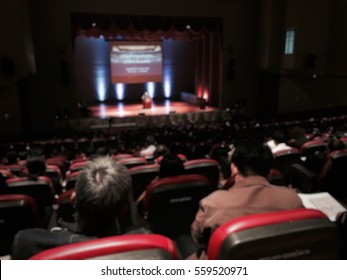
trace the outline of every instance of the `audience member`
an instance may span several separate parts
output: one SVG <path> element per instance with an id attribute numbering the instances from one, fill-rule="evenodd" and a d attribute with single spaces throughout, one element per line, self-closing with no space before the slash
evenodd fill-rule
<path id="1" fill-rule="evenodd" d="M 35 156 L 31 157 L 26 160 L 26 166 L 28 170 L 28 177 L 35 180 L 36 179 L 40 176 L 44 176 L 46 171 L 46 165 L 43 157 L 39 156 Z"/>
<path id="2" fill-rule="evenodd" d="M 18 164 L 18 154 L 15 150 L 11 150 L 6 153 L 6 163 L 7 165 Z"/>
<path id="3" fill-rule="evenodd" d="M 145 158 L 149 157 L 153 157 L 153 155 L 156 149 L 155 140 L 154 136 L 150 135 L 146 137 L 145 144 L 146 147 L 139 152 L 139 156 L 141 157 L 145 157 Z"/>
<path id="4" fill-rule="evenodd" d="M 298 208 L 303 207 L 302 203 L 295 191 L 286 187 L 274 186 L 270 184 L 266 178 L 270 170 L 273 159 L 270 149 L 265 145 L 248 141 L 242 141 L 237 145 L 232 157 L 231 169 L 235 184 L 227 190 L 218 190 L 212 193 L 200 201 L 200 206 L 190 230 L 194 241 L 207 244 L 211 232 L 224 223 L 234 218 L 262 212 L 270 212 Z M 199 257 L 204 259 L 204 253 Z"/>
<path id="5" fill-rule="evenodd" d="M 337 150 L 341 150 L 345 148 L 344 144 L 340 139 L 333 137 L 329 142 L 327 146 L 329 148 L 325 151 L 319 152 L 317 152 L 310 156 L 308 156 L 304 162 L 304 166 L 309 169 L 317 175 L 318 175 L 320 174 L 326 162 L 327 156 L 329 153 Z M 323 176 L 323 174 L 319 175 L 322 176 Z"/>
<path id="6" fill-rule="evenodd" d="M 184 166 L 182 161 L 176 154 L 172 153 L 167 153 L 169 154 L 165 154 L 160 162 L 159 175 L 158 177 L 161 178 L 172 176 L 181 175 L 185 173 L 185 171 Z"/>
<path id="7" fill-rule="evenodd" d="M 176 154 L 172 153 L 169 153 L 165 154 L 160 162 L 159 172 L 158 177 L 154 178 L 153 181 L 157 180 L 160 178 L 164 178 L 172 176 L 176 176 L 180 175 L 185 174 L 185 169 L 182 161 Z M 137 210 L 138 212 L 142 217 L 143 213 L 143 201 L 146 195 L 146 191 L 145 189 L 137 199 Z"/>
<path id="8" fill-rule="evenodd" d="M 285 130 L 276 130 L 273 134 L 272 138 L 274 143 L 274 144 L 272 147 L 271 145 L 269 146 L 273 154 L 277 152 L 291 149 L 293 147 L 291 147 L 286 144 L 288 140 L 287 134 Z"/>
<path id="9" fill-rule="evenodd" d="M 12 259 L 26 259 L 42 250 L 61 245 L 106 236 L 121 234 L 122 232 L 117 223 L 117 218 L 122 216 L 127 208 L 129 195 L 131 190 L 131 178 L 126 168 L 115 161 L 108 157 L 99 157 L 89 162 L 88 166 L 81 173 L 76 182 L 75 192 L 76 224 L 63 223 L 64 228 L 55 228 L 50 231 L 42 229 L 28 229 L 18 232 L 14 240 L 13 246 Z"/>
<path id="10" fill-rule="evenodd" d="M 325 191 L 329 189 L 329 185 L 330 177 L 333 174 L 330 174 L 330 169 L 331 171 L 332 164 L 331 160 L 327 155 L 332 152 L 345 149 L 344 143 L 339 139 L 338 138 L 334 138 L 328 143 L 328 147 L 329 151 L 325 156 L 324 160 L 319 163 L 321 163 L 321 167 L 317 175 L 318 182 L 320 186 L 321 190 Z"/>
<path id="11" fill-rule="evenodd" d="M 300 149 L 303 144 L 309 141 L 310 141 L 306 136 L 306 131 L 304 128 L 297 126 L 295 126 L 295 127 L 291 129 L 290 134 L 292 141 L 291 145 L 296 148 L 299 149 Z M 314 133 L 318 133 L 318 129 L 317 131 Z"/>

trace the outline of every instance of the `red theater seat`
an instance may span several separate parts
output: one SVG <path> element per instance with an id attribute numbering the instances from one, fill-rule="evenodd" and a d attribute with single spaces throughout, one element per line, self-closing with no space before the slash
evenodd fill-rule
<path id="1" fill-rule="evenodd" d="M 320 140 L 311 140 L 313 141 L 309 141 L 301 145 L 300 150 L 302 156 L 309 156 L 314 154 L 317 152 L 322 152 L 326 151 L 327 147 L 326 143 L 324 141 Z"/>
<path id="2" fill-rule="evenodd" d="M 117 161 L 121 160 L 122 159 L 128 158 L 132 158 L 135 156 L 131 154 L 115 154 L 117 155 L 113 155 L 112 158 L 113 159 Z"/>
<path id="3" fill-rule="evenodd" d="M 146 188 L 152 180 L 158 176 L 159 172 L 159 165 L 155 164 L 147 164 L 149 165 L 144 165 L 133 167 L 129 169 L 129 172 L 132 178 L 133 190 L 133 196 L 135 200 L 137 199 Z"/>
<path id="4" fill-rule="evenodd" d="M 51 181 L 49 177 L 43 176 L 39 176 L 37 180 L 32 180 L 25 177 L 21 177 L 9 179 L 6 182 L 8 186 L 8 193 L 13 194 L 24 194 L 32 197 L 36 202 L 43 221 L 44 226 L 48 225 L 49 220 L 51 215 L 53 211 L 52 206 L 55 201 L 55 195 L 54 188 Z"/>
<path id="5" fill-rule="evenodd" d="M 184 175 L 162 178 L 155 181 L 146 187 L 146 194 L 144 198 L 144 208 L 145 216 L 150 224 L 151 230 L 156 233 L 165 235 L 174 238 L 183 234 L 190 234 L 190 226 L 193 221 L 199 206 L 199 201 L 211 192 L 211 188 L 207 179 L 201 175 L 193 174 L 187 174 L 189 175 Z"/>
<path id="6" fill-rule="evenodd" d="M 193 160 L 185 161 L 184 165 L 185 169 L 188 174 L 199 174 L 205 176 L 208 180 L 210 184 L 213 189 L 217 189 L 218 188 L 220 173 L 220 167 L 218 161 L 217 161 L 213 159 L 197 159 Z"/>
<path id="7" fill-rule="evenodd" d="M 7 170 L 11 172 L 14 176 L 20 176 L 22 171 L 24 168 L 24 166 L 19 164 L 9 164 L 11 165 L 6 165 L 0 166 L 0 169 Z"/>
<path id="8" fill-rule="evenodd" d="M 327 191 L 337 199 L 342 201 L 346 203 L 347 201 L 346 173 L 347 171 L 347 149 L 342 150 L 334 151 L 328 154 L 327 159 L 322 171 L 318 177 L 318 186 L 320 190 Z"/>
<path id="9" fill-rule="evenodd" d="M 58 205 L 57 212 L 57 216 L 58 220 L 60 218 L 67 222 L 73 222 L 75 221 L 74 216 L 75 210 L 74 206 L 74 202 L 71 197 L 74 192 L 74 189 L 70 189 L 65 192 L 59 195 L 58 199 L 56 201 L 57 207 Z"/>
<path id="10" fill-rule="evenodd" d="M 2 175 L 6 180 L 14 177 L 13 176 L 13 175 L 11 171 L 9 170 L 4 169 L 0 169 L 0 172 Z"/>
<path id="11" fill-rule="evenodd" d="M 87 241 L 61 246 L 43 251 L 31 257 L 30 260 L 78 260 L 93 259 L 124 260 L 130 259 L 147 260 L 156 260 L 165 259 L 167 260 L 178 259 L 177 251 L 174 243 L 170 238 L 155 234 L 126 234 L 124 235 L 108 237 Z"/>
<path id="12" fill-rule="evenodd" d="M 181 159 L 182 162 L 186 162 L 187 161 L 187 157 L 185 155 L 181 154 L 177 154 L 177 157 Z M 160 164 L 161 160 L 162 162 L 163 156 L 164 155 L 160 156 L 156 158 L 155 157 L 155 162 L 158 164 Z"/>
<path id="13" fill-rule="evenodd" d="M 339 253 L 340 237 L 338 227 L 327 218 L 322 212 L 316 210 L 303 208 L 293 210 L 256 214 L 234 219 L 224 224 L 215 230 L 210 239 L 208 246 L 208 259 L 315 259 L 337 259 Z"/>
<path id="14" fill-rule="evenodd" d="M 139 157 L 133 157 L 131 158 L 125 158 L 118 160 L 119 163 L 124 165 L 125 166 L 129 169 L 136 166 L 145 165 L 147 164 L 147 160 L 145 158 Z"/>
<path id="15" fill-rule="evenodd" d="M 72 173 L 76 171 L 82 170 L 87 166 L 88 162 L 89 161 L 80 161 L 82 162 L 78 162 L 71 164 L 68 170 L 68 172 Z"/>
<path id="16" fill-rule="evenodd" d="M 273 168 L 279 170 L 282 174 L 287 185 L 289 182 L 290 170 L 290 166 L 293 164 L 301 162 L 301 158 L 300 160 L 301 155 L 298 149 L 294 148 L 290 149 L 277 152 L 273 154 L 274 160 Z"/>
<path id="17" fill-rule="evenodd" d="M 29 196 L 21 194 L 7 194 L 5 195 L 0 195 L 0 221 L 1 219 L 0 228 L 0 255 L 5 255 L 10 253 L 11 248 L 14 236 L 18 231 L 27 228 L 38 227 L 42 226 L 40 217 L 37 205 L 33 198 Z"/>
<path id="18" fill-rule="evenodd" d="M 71 173 L 67 175 L 64 183 L 64 186 L 66 190 L 73 189 L 74 189 L 76 182 L 77 179 L 81 171 L 79 170 L 80 171 L 76 171 Z"/>

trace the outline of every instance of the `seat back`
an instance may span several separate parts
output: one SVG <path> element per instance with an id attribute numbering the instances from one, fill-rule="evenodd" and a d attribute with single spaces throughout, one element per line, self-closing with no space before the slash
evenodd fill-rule
<path id="1" fill-rule="evenodd" d="M 304 156 L 310 156 L 317 152 L 323 152 L 327 150 L 327 146 L 325 142 L 321 140 L 311 140 L 313 141 L 309 141 L 301 145 L 300 150 L 301 155 Z"/>
<path id="2" fill-rule="evenodd" d="M 177 156 L 180 160 L 181 159 L 182 162 L 186 162 L 187 161 L 187 157 L 183 154 L 179 154 L 181 153 L 177 154 Z M 164 157 L 162 154 L 160 157 L 159 155 L 156 159 L 155 157 L 155 162 L 158 164 L 160 164 L 161 160 L 162 161 Z"/>
<path id="3" fill-rule="evenodd" d="M 11 171 L 6 169 L 0 169 L 0 172 L 3 177 L 3 178 L 7 180 L 8 179 L 13 178 L 13 175 Z"/>
<path id="4" fill-rule="evenodd" d="M 184 162 L 184 166 L 187 174 L 199 174 L 205 176 L 209 182 L 213 190 L 217 189 L 218 187 L 220 175 L 220 170 L 218 161 L 217 161 L 213 159 L 194 159 L 196 160 L 191 160 Z"/>
<path id="5" fill-rule="evenodd" d="M 27 228 L 36 227 L 40 227 L 42 226 L 40 217 L 37 205 L 33 198 L 29 196 L 20 194 L 6 194 L 0 196 L 0 255 L 5 255 L 10 253 L 11 248 L 14 236 L 18 231 Z"/>
<path id="6" fill-rule="evenodd" d="M 129 171 L 130 174 L 132 179 L 133 191 L 133 196 L 135 200 L 136 200 L 151 182 L 152 180 L 158 176 L 159 172 L 159 165 L 155 164 L 151 164 L 147 165 L 143 165 L 130 168 Z"/>
<path id="7" fill-rule="evenodd" d="M 60 194 L 62 190 L 63 178 L 61 171 L 59 167 L 55 165 L 46 165 L 46 169 L 44 175 L 51 179 L 52 183 L 54 187 L 55 191 L 56 194 Z M 25 167 L 22 172 L 22 176 L 28 176 L 29 174 L 29 172 L 27 168 Z"/>
<path id="8" fill-rule="evenodd" d="M 286 183 L 288 184 L 289 182 L 290 167 L 291 165 L 296 163 L 300 163 L 300 157 L 301 155 L 298 149 L 294 148 L 290 149 L 289 149 L 277 152 L 273 154 L 274 158 L 273 168 L 279 170 L 282 174 Z"/>
<path id="9" fill-rule="evenodd" d="M 333 223 L 321 212 L 316 210 L 302 208 L 299 209 L 257 214 L 247 216 L 234 219 L 224 224 L 215 230 L 210 239 L 208 246 L 208 258 L 211 259 L 337 259 L 339 253 L 340 237 L 338 227 Z"/>
<path id="10" fill-rule="evenodd" d="M 292 187 L 301 191 L 302 192 L 307 193 L 311 193 L 316 191 L 317 189 L 317 179 L 315 174 L 304 166 L 300 164 L 292 164 L 290 167 L 290 180 Z"/>
<path id="11" fill-rule="evenodd" d="M 10 164 L 8 165 L 4 165 L 0 167 L 0 169 L 8 170 L 15 176 L 20 176 L 22 171 L 24 168 L 24 166 L 19 164 Z"/>
<path id="12" fill-rule="evenodd" d="M 78 162 L 71 164 L 68 170 L 68 172 L 73 173 L 73 172 L 82 170 L 87 166 L 88 162 L 89 161 L 81 161 L 79 162 Z"/>
<path id="13" fill-rule="evenodd" d="M 144 199 L 144 209 L 152 231 L 156 233 L 165 235 L 173 238 L 182 234 L 190 234 L 190 226 L 193 221 L 199 206 L 199 201 L 211 192 L 211 188 L 208 181 L 204 176 L 195 174 L 187 174 L 189 175 L 184 175 L 162 178 L 155 181 L 146 187 L 146 195 Z"/>
<path id="14" fill-rule="evenodd" d="M 147 164 L 147 160 L 145 158 L 139 157 L 133 157 L 131 158 L 124 158 L 117 161 L 121 164 L 122 164 L 129 169 L 133 167 Z"/>
<path id="15" fill-rule="evenodd" d="M 321 181 L 319 183 L 322 187 L 337 199 L 347 203 L 347 189 L 346 185 L 347 163 L 347 149 L 343 149 L 345 150 L 340 150 L 329 153 L 327 159 L 327 163 L 330 162 L 331 164 L 330 168 L 328 168 L 324 176 L 320 177 Z"/>
<path id="16" fill-rule="evenodd" d="M 132 158 L 135 156 L 131 154 L 115 154 L 117 155 L 113 155 L 112 158 L 113 159 L 117 161 L 121 160 L 122 159 L 128 158 Z"/>
<path id="17" fill-rule="evenodd" d="M 78 177 L 81 171 L 79 170 L 80 171 L 76 171 L 71 173 L 67 175 L 65 180 L 64 182 L 64 186 L 66 190 L 73 189 L 75 188 L 75 185 Z"/>
<path id="18" fill-rule="evenodd" d="M 67 222 L 73 222 L 75 221 L 74 216 L 75 212 L 74 201 L 72 201 L 71 197 L 74 191 L 74 189 L 70 189 L 65 192 L 61 193 L 56 201 L 57 207 L 58 205 L 57 212 L 57 219 L 61 218 L 62 219 Z"/>
<path id="19" fill-rule="evenodd" d="M 14 178 L 6 180 L 8 187 L 8 192 L 12 194 L 24 194 L 32 197 L 36 202 L 40 210 L 42 210 L 48 206 L 52 206 L 54 202 L 54 195 L 55 195 L 53 186 L 51 181 L 48 177 L 44 176 L 39 176 L 37 180 L 32 180 L 26 177 Z"/>
<path id="20" fill-rule="evenodd" d="M 134 259 L 143 260 L 156 260 L 165 259 L 167 260 L 178 259 L 177 251 L 174 242 L 168 238 L 157 234 L 123 234 L 125 235 L 107 237 L 65 245 L 43 251 L 31 257 L 30 260 L 82 260 L 89 259 L 130 260 Z"/>

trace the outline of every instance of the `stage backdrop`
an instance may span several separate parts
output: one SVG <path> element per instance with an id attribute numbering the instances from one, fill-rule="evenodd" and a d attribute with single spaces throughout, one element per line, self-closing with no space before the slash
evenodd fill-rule
<path id="1" fill-rule="evenodd" d="M 161 64 L 156 66 L 163 68 L 158 70 L 158 75 L 154 80 L 163 80 L 160 82 L 147 83 L 143 80 L 138 83 L 130 83 L 123 77 L 124 83 L 112 83 L 117 80 L 111 75 L 111 63 L 110 50 L 112 50 L 111 44 L 114 45 L 114 41 L 106 41 L 102 36 L 98 38 L 78 36 L 75 40 L 75 61 L 76 79 L 78 94 L 80 98 L 90 104 L 100 101 L 115 102 L 122 99 L 125 103 L 134 103 L 141 102 L 141 96 L 145 90 L 149 91 L 155 99 L 159 100 L 168 97 L 173 100 L 179 100 L 181 91 L 191 92 L 195 92 L 195 78 L 196 45 L 195 41 L 165 40 L 154 42 L 160 46 L 162 51 L 161 56 Z M 159 77 L 161 73 L 162 77 Z"/>

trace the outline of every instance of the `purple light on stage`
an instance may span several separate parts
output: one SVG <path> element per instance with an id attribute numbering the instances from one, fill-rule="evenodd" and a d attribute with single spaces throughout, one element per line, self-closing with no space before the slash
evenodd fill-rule
<path id="1" fill-rule="evenodd" d="M 154 96 L 155 88 L 156 84 L 153 82 L 148 82 L 146 85 L 147 92 L 148 92 L 151 98 L 155 97 Z"/>
<path id="2" fill-rule="evenodd" d="M 122 100 L 124 99 L 125 85 L 126 84 L 121 83 L 117 83 L 116 85 L 115 83 L 115 88 L 117 99 L 118 100 Z"/>

